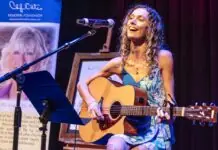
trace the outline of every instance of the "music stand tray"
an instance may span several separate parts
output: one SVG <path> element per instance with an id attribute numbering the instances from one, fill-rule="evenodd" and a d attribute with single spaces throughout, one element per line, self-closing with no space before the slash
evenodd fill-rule
<path id="1" fill-rule="evenodd" d="M 48 115 L 48 121 L 50 121 L 56 123 L 63 123 L 76 124 L 83 125 L 88 122 L 87 121 L 80 119 L 77 113 L 74 109 L 72 105 L 67 98 L 62 90 L 48 71 L 38 71 L 40 72 L 36 72 L 28 73 L 24 74 L 24 80 L 23 90 L 37 111 L 41 116 L 44 115 Z M 48 112 L 45 112 L 45 101 L 47 102 L 49 106 L 49 114 L 42 114 L 44 113 L 48 113 Z"/>

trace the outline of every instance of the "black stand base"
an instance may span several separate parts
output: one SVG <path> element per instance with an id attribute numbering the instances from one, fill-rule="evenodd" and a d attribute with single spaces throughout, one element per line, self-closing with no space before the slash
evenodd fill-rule
<path id="1" fill-rule="evenodd" d="M 39 128 L 40 131 L 42 131 L 41 140 L 41 150 L 46 150 L 46 141 L 47 135 L 46 137 L 47 125 L 49 116 L 51 111 L 50 112 L 50 108 L 49 101 L 48 100 L 44 100 L 42 106 L 43 104 L 44 108 L 42 113 L 39 118 L 40 122 L 42 123 L 42 127 Z"/>
<path id="2" fill-rule="evenodd" d="M 41 150 L 46 150 L 46 138 L 47 138 L 46 134 L 47 128 L 47 124 L 42 124 L 42 127 L 39 128 L 40 131 L 42 131 L 41 140 Z"/>

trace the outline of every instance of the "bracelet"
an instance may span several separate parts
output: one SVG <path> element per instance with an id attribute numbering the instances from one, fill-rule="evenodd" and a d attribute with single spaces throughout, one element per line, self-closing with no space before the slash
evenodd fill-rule
<path id="1" fill-rule="evenodd" d="M 90 103 L 88 107 L 88 112 L 92 111 L 90 110 L 92 109 L 99 104 L 95 101 L 94 101 Z"/>

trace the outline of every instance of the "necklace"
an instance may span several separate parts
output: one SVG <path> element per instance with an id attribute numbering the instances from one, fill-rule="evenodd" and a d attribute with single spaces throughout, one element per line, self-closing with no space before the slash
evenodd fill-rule
<path id="1" fill-rule="evenodd" d="M 136 62 L 132 60 L 128 60 L 126 63 L 126 65 L 134 70 L 135 70 L 135 74 L 138 75 L 139 75 L 140 72 L 147 72 L 148 70 L 148 66 L 149 66 L 146 62 L 140 63 L 136 63 Z M 141 70 L 143 71 L 140 71 Z"/>

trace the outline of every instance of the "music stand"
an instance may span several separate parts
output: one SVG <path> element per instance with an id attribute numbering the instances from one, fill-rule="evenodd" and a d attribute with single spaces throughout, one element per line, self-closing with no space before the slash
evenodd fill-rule
<path id="1" fill-rule="evenodd" d="M 23 90 L 37 111 L 40 115 L 39 119 L 42 124 L 40 131 L 42 131 L 41 142 L 41 150 L 45 150 L 46 140 L 46 136 L 45 131 L 46 133 L 47 122 L 49 121 L 57 123 L 64 123 L 75 124 L 84 125 L 89 120 L 84 120 L 80 119 L 77 113 L 74 109 L 72 105 L 66 97 L 64 93 L 49 72 L 45 71 L 38 71 L 40 72 L 36 72 L 28 73 L 24 74 L 24 79 Z"/>

